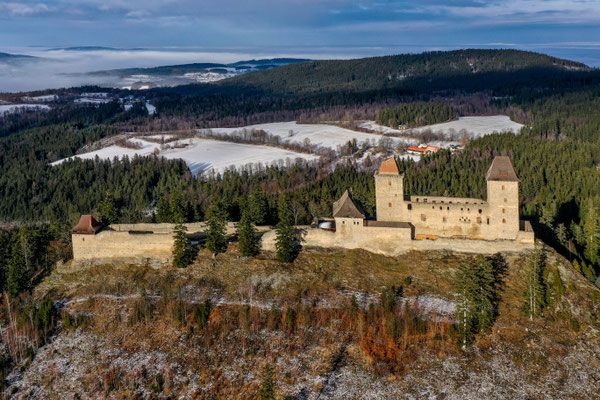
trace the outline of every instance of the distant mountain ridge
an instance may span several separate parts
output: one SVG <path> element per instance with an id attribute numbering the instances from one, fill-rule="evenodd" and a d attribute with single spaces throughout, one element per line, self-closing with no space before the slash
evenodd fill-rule
<path id="1" fill-rule="evenodd" d="M 0 62 L 22 61 L 27 60 L 32 60 L 32 61 L 38 58 L 33 56 L 18 54 L 12 54 L 8 53 L 0 52 Z"/>
<path id="2" fill-rule="evenodd" d="M 129 68 L 109 70 L 94 71 L 89 73 L 89 75 L 116 75 L 122 77 L 132 75 L 175 75 L 189 73 L 212 72 L 217 69 L 221 72 L 227 70 L 232 72 L 243 70 L 263 70 L 281 66 L 309 61 L 309 59 L 281 58 L 274 58 L 270 59 L 264 59 L 240 61 L 233 63 L 226 64 L 222 63 L 196 63 L 171 65 L 143 68 Z"/>
<path id="3" fill-rule="evenodd" d="M 230 78 L 219 83 L 226 85 L 253 87 L 272 92 L 294 94 L 331 92 L 336 91 L 353 92 L 399 88 L 404 87 L 434 85 L 443 86 L 445 80 L 452 84 L 461 79 L 465 85 L 470 80 L 472 84 L 489 85 L 495 82 L 485 82 L 493 75 L 512 75 L 511 81 L 543 78 L 547 75 L 595 70 L 584 64 L 538 53 L 516 50 L 496 50 L 466 49 L 451 51 L 440 51 L 346 60 L 327 60 L 296 63 L 265 71 L 261 71 Z"/>

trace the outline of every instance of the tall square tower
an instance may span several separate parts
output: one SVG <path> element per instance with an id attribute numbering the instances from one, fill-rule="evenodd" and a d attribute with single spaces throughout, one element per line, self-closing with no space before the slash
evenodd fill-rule
<path id="1" fill-rule="evenodd" d="M 396 160 L 392 157 L 382 163 L 379 169 L 374 176 L 375 180 L 376 200 L 376 217 L 378 221 L 405 221 L 404 212 L 403 174 L 401 174 Z"/>

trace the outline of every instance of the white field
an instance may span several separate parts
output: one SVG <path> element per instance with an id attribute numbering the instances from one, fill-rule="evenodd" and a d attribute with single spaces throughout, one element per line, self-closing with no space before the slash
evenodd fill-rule
<path id="1" fill-rule="evenodd" d="M 102 104 L 109 103 L 113 100 L 112 99 L 106 98 L 95 98 L 83 97 L 74 100 L 74 103 L 79 104 Z"/>
<path id="2" fill-rule="evenodd" d="M 24 101 L 43 102 L 49 102 L 58 100 L 59 97 L 56 95 L 43 95 L 41 96 L 27 97 L 22 97 L 23 102 Z"/>
<path id="3" fill-rule="evenodd" d="M 154 115 L 156 112 L 156 107 L 151 104 L 148 102 L 146 102 L 146 108 L 149 115 Z"/>
<path id="4" fill-rule="evenodd" d="M 403 134 L 418 133 L 426 130 L 430 130 L 435 133 L 442 133 L 447 134 L 454 133 L 458 133 L 463 129 L 475 138 L 491 134 L 494 132 L 502 132 L 511 131 L 518 134 L 524 125 L 513 121 L 508 116 L 502 115 L 496 115 L 494 116 L 482 116 L 460 117 L 458 120 L 449 122 L 425 126 L 407 130 L 403 130 L 393 129 L 385 126 L 379 125 L 373 121 L 366 121 L 360 126 L 380 132 L 386 133 Z"/>
<path id="5" fill-rule="evenodd" d="M 131 149 L 112 145 L 99 150 L 74 156 L 83 159 L 93 159 L 97 156 L 102 159 L 107 159 L 111 160 L 115 157 L 121 158 L 127 156 L 131 158 L 137 155 L 143 156 L 153 154 L 156 148 L 160 152 L 160 156 L 170 159 L 181 159 L 186 162 L 191 172 L 195 175 L 203 171 L 212 170 L 217 173 L 221 173 L 231 167 L 239 168 L 244 166 L 261 164 L 265 166 L 281 163 L 292 162 L 299 158 L 306 160 L 317 160 L 318 156 L 294 152 L 275 147 L 251 145 L 195 138 L 180 141 L 180 143 L 192 143 L 184 148 L 180 148 L 160 150 L 160 145 L 137 138 L 128 139 L 143 146 L 141 149 Z M 52 164 L 56 165 L 68 159 L 63 159 Z"/>
<path id="6" fill-rule="evenodd" d="M 335 126 L 322 124 L 299 124 L 294 121 L 289 122 L 269 123 L 236 128 L 216 128 L 212 129 L 213 132 L 223 134 L 230 134 L 244 130 L 263 130 L 268 133 L 280 137 L 283 142 L 293 142 L 302 143 L 307 139 L 313 144 L 334 149 L 345 144 L 352 139 L 356 139 L 359 144 L 367 141 L 371 144 L 375 145 L 382 139 L 382 135 L 359 132 Z M 403 144 L 417 144 L 416 140 L 408 138 L 391 138 L 394 145 Z M 294 132 L 290 137 L 290 131 Z"/>
<path id="7" fill-rule="evenodd" d="M 51 109 L 48 105 L 38 104 L 12 104 L 8 105 L 0 105 L 0 116 L 11 113 L 18 112 L 23 109 L 35 109 L 40 110 L 47 111 Z"/>

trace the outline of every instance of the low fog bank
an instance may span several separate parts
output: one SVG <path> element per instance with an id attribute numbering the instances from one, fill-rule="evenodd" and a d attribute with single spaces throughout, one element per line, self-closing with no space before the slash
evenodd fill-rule
<path id="1" fill-rule="evenodd" d="M 84 49 L 72 50 L 29 47 L 23 48 L 0 48 L 0 52 L 33 56 L 38 58 L 11 62 L 0 61 L 0 92 L 19 92 L 89 85 L 112 86 L 123 86 L 119 78 L 108 76 L 88 76 L 87 72 L 137 67 L 141 68 L 192 63 L 231 63 L 244 60 L 272 58 L 345 59 L 391 54 L 412 53 L 433 50 L 449 50 L 468 47 L 491 48 L 517 48 L 545 53 L 554 56 L 582 62 L 593 67 L 600 67 L 600 49 L 597 45 L 591 46 L 572 44 L 557 47 L 531 46 L 446 46 L 424 48 L 420 46 L 404 46 L 400 48 L 378 47 L 302 47 L 263 49 L 241 48 L 221 49 L 187 48 L 133 49 L 129 50 L 113 49 Z"/>
<path id="2" fill-rule="evenodd" d="M 323 55 L 286 54 L 233 52 L 219 52 L 172 50 L 117 50 L 81 50 L 43 49 L 22 48 L 20 49 L 0 49 L 0 52 L 33 56 L 38 58 L 25 60 L 14 60 L 7 62 L 0 61 L 0 92 L 19 92 L 79 86 L 90 84 L 104 86 L 112 86 L 119 79 L 109 76 L 89 76 L 84 73 L 106 70 L 139 67 L 141 68 L 192 63 L 232 63 L 237 61 L 264 58 L 290 57 L 295 58 L 323 58 Z"/>

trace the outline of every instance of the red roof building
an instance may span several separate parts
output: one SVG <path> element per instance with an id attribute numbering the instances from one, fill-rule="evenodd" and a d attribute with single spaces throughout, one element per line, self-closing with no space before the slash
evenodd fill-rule
<path id="1" fill-rule="evenodd" d="M 78 223 L 72 230 L 72 234 L 83 234 L 94 235 L 99 232 L 102 228 L 102 226 L 99 222 L 94 219 L 92 215 L 82 215 Z"/>

